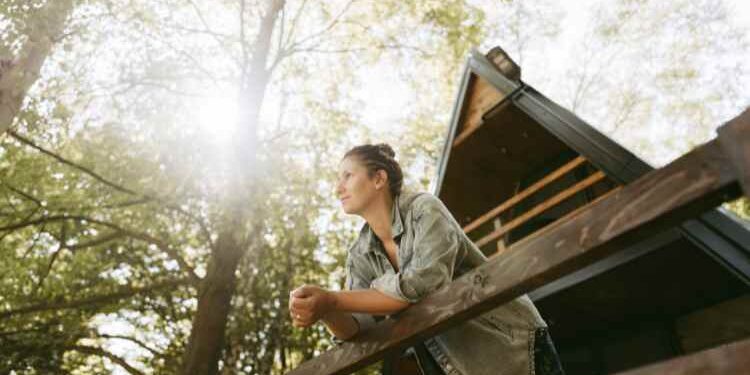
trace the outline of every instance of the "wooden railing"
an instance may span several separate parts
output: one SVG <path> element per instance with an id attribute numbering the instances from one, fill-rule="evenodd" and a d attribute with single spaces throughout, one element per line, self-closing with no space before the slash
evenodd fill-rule
<path id="1" fill-rule="evenodd" d="M 467 234 L 496 217 L 501 215 L 525 199 L 531 196 L 543 188 L 586 162 L 585 157 L 579 156 L 546 176 L 512 197 L 470 223 L 462 228 Z"/>
<path id="2" fill-rule="evenodd" d="M 481 247 L 498 239 L 543 213 L 557 206 L 606 178 L 605 172 L 597 171 L 582 180 L 559 192 L 516 217 L 475 241 L 476 246 Z M 465 226 L 463 230 L 467 235 L 481 226 L 505 213 L 559 179 L 586 163 L 586 158 L 578 156 L 539 180 Z"/>
<path id="3" fill-rule="evenodd" d="M 382 359 L 387 355 L 470 319 L 561 277 L 586 267 L 646 238 L 698 215 L 726 201 L 745 195 L 750 196 L 750 109 L 719 129 L 719 137 L 688 153 L 666 166 L 648 173 L 639 179 L 586 206 L 574 214 L 512 245 L 509 251 L 495 257 L 405 310 L 396 318 L 383 320 L 372 329 L 362 332 L 354 339 L 302 364 L 288 374 L 348 374 Z M 632 374 L 695 374 L 699 373 L 734 374 L 746 370 L 750 356 L 750 343 L 738 344 L 637 370 Z M 702 360 L 712 361 L 705 367 L 698 366 Z"/>

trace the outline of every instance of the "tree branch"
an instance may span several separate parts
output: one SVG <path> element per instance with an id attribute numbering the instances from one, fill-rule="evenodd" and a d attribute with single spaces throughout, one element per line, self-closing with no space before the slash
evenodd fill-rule
<path id="1" fill-rule="evenodd" d="M 70 246 L 66 245 L 66 240 L 63 234 L 59 240 L 59 245 L 57 250 L 52 255 L 45 270 L 43 271 L 33 294 L 42 287 L 45 280 L 49 275 L 55 262 L 62 251 L 67 250 L 73 251 L 95 246 L 120 238 L 124 237 L 125 233 L 118 231 L 114 231 L 114 232 L 104 235 L 90 241 Z M 62 228 L 65 228 L 64 223 Z"/>
<path id="2" fill-rule="evenodd" d="M 109 352 L 101 348 L 88 346 L 78 345 L 74 345 L 67 348 L 70 350 L 77 351 L 81 353 L 100 356 L 105 357 L 109 359 L 124 369 L 129 373 L 133 375 L 145 375 L 144 373 L 128 364 L 124 359 Z"/>
<path id="3" fill-rule="evenodd" d="M 58 296 L 43 302 L 15 309 L 12 309 L 0 312 L 0 319 L 6 319 L 14 316 L 45 311 L 73 309 L 87 306 L 113 303 L 126 298 L 141 294 L 164 289 L 174 288 L 180 286 L 191 285 L 192 281 L 189 279 L 177 279 L 158 283 L 144 287 L 124 287 L 117 291 L 112 293 L 83 298 L 78 300 L 66 301 L 64 296 Z"/>
<path id="4" fill-rule="evenodd" d="M 44 282 L 49 274 L 52 268 L 60 253 L 64 250 L 64 246 L 67 240 L 67 227 L 65 222 L 62 222 L 60 228 L 60 235 L 58 239 L 58 247 L 52 254 L 46 268 L 41 272 L 41 275 L 31 295 L 35 295 L 42 286 Z"/>
<path id="5" fill-rule="evenodd" d="M 26 93 L 38 78 L 43 65 L 54 46 L 55 42 L 63 31 L 67 20 L 74 7 L 74 0 L 48 1 L 32 18 L 27 27 L 27 38 L 21 47 L 17 57 L 7 65 L 7 69 L 0 69 L 0 134 L 4 133 L 12 124 L 17 114 L 21 109 Z"/>
<path id="6" fill-rule="evenodd" d="M 240 41 L 241 53 L 242 55 L 240 69 L 241 67 L 241 78 L 240 82 L 244 85 L 246 82 L 248 70 L 249 53 L 248 52 L 245 40 L 245 22 L 246 0 L 240 0 L 240 9 L 239 13 L 240 27 Z"/>
<path id="7" fill-rule="evenodd" d="M 189 3 L 198 17 L 204 29 L 203 32 L 208 34 L 212 36 L 220 46 L 222 46 L 230 57 L 237 63 L 239 67 L 243 66 L 241 62 L 234 56 L 232 55 L 231 50 L 227 45 L 227 43 L 220 38 L 229 39 L 231 38 L 227 35 L 217 33 L 211 30 L 204 16 L 202 11 L 198 5 L 193 0 L 189 0 Z M 241 38 L 240 43 L 245 42 Z"/>
<path id="8" fill-rule="evenodd" d="M 101 183 L 121 192 L 132 195 L 142 195 L 130 189 L 126 188 L 107 179 L 90 169 L 80 165 L 54 153 L 38 145 L 26 138 L 13 131 L 7 131 L 13 138 L 26 145 L 40 152 L 53 158 L 61 163 L 69 166 L 90 176 Z"/>
<path id="9" fill-rule="evenodd" d="M 284 45 L 285 46 L 292 44 L 292 39 L 296 30 L 297 25 L 302 14 L 307 4 L 308 0 L 303 0 L 298 10 L 292 19 L 292 22 L 290 26 L 289 31 L 287 35 L 287 39 L 285 40 Z"/>
<path id="10" fill-rule="evenodd" d="M 142 341 L 130 336 L 118 335 L 100 334 L 96 334 L 96 338 L 113 339 L 124 340 L 129 341 L 134 343 L 140 347 L 148 351 L 153 355 L 157 357 L 164 357 L 165 354 L 149 346 Z"/>
<path id="11" fill-rule="evenodd" d="M 313 40 L 322 36 L 333 29 L 340 23 L 341 19 L 344 15 L 357 0 L 350 0 L 343 8 L 331 21 L 327 26 L 320 30 L 302 38 L 302 39 L 296 41 L 289 46 L 289 49 L 293 50 L 297 46 L 301 46 L 309 41 Z"/>
<path id="12" fill-rule="evenodd" d="M 7 132 L 15 139 L 24 144 L 40 152 L 53 158 L 63 164 L 73 168 L 118 191 L 145 199 L 154 201 L 158 203 L 162 206 L 171 210 L 178 212 L 192 220 L 199 225 L 203 234 L 211 247 L 213 247 L 213 241 L 211 238 L 211 234 L 206 223 L 202 219 L 183 209 L 179 206 L 173 203 L 167 201 L 163 198 L 154 195 L 139 193 L 131 189 L 124 187 L 109 180 L 101 176 L 89 168 L 82 166 L 40 146 L 13 131 Z"/>
<path id="13" fill-rule="evenodd" d="M 285 46 L 280 46 L 275 58 L 268 71 L 273 71 L 278 64 L 285 58 L 290 56 L 302 50 L 302 45 L 310 41 L 322 36 L 334 28 L 340 23 L 344 15 L 357 0 L 350 0 L 336 16 L 331 21 L 326 27 L 297 41 L 288 40 Z M 290 32 L 290 38 L 298 20 L 299 14 L 301 10 L 295 17 Z M 305 4 L 303 3 L 301 7 L 302 9 Z M 313 46 L 307 48 L 313 48 Z"/>
<path id="14" fill-rule="evenodd" d="M 33 202 L 39 207 L 43 206 L 42 205 L 41 201 L 37 198 L 19 189 L 12 186 L 6 182 L 0 181 L 0 185 L 6 186 L 8 189 L 17 194 Z"/>
<path id="15" fill-rule="evenodd" d="M 41 234 L 45 232 L 46 227 L 46 223 L 44 223 L 40 231 L 36 233 L 36 235 L 33 239 L 31 244 L 24 253 L 22 258 L 25 259 L 33 250 L 36 246 L 38 241 L 41 236 Z M 35 215 L 42 207 L 38 207 L 38 208 L 24 219 L 27 220 Z M 5 236 L 12 232 L 9 231 L 5 233 L 0 237 L 0 241 L 5 238 Z"/>
<path id="16" fill-rule="evenodd" d="M 108 234 L 106 234 L 87 242 L 83 242 L 75 245 L 66 245 L 63 247 L 73 251 L 83 249 L 96 246 L 120 238 L 125 237 L 125 233 L 118 230 L 116 230 Z"/>
<path id="17" fill-rule="evenodd" d="M 11 231 L 30 226 L 57 221 L 77 220 L 81 221 L 85 221 L 104 226 L 119 232 L 131 238 L 138 239 L 156 246 L 179 264 L 182 270 L 188 273 L 188 275 L 195 284 L 199 283 L 201 279 L 195 272 L 194 268 L 188 264 L 186 260 L 180 256 L 178 252 L 170 246 L 164 241 L 148 234 L 125 228 L 117 224 L 81 215 L 63 215 L 50 216 L 9 225 L 8 226 L 0 227 L 0 231 Z"/>

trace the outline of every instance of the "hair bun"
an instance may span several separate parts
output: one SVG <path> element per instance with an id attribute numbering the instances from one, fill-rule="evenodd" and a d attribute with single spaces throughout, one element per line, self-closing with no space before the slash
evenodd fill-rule
<path id="1" fill-rule="evenodd" d="M 378 151 L 391 158 L 395 158 L 395 153 L 391 146 L 385 143 L 381 143 L 376 145 L 376 147 Z"/>

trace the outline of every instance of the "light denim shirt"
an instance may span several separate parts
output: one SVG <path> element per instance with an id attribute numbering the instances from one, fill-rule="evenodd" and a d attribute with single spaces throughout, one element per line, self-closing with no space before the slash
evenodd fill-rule
<path id="1" fill-rule="evenodd" d="M 394 298 L 414 303 L 488 260 L 467 236 L 440 200 L 431 194 L 404 192 L 397 198 L 392 211 L 392 234 L 398 246 L 397 259 L 400 271 L 395 270 L 389 261 L 382 243 L 366 223 L 363 227 L 358 238 L 349 250 L 346 265 L 346 288 L 352 290 L 373 288 Z M 510 302 L 443 332 L 425 341 L 425 346 L 446 374 L 478 375 L 489 374 L 534 374 L 533 347 L 535 329 L 547 327 L 531 300 L 525 295 Z M 354 317 L 363 331 L 375 325 L 375 319 L 372 315 L 355 313 Z"/>

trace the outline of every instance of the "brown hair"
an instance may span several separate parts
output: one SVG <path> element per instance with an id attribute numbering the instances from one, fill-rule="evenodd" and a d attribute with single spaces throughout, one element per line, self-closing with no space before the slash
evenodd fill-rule
<path id="1" fill-rule="evenodd" d="M 378 170 L 384 170 L 388 177 L 390 194 L 395 198 L 401 193 L 403 182 L 403 175 L 402 170 L 399 164 L 395 159 L 395 153 L 391 146 L 385 143 L 375 145 L 367 144 L 354 147 L 345 153 L 344 158 L 355 156 L 360 160 L 368 170 L 368 173 L 371 178 Z"/>

